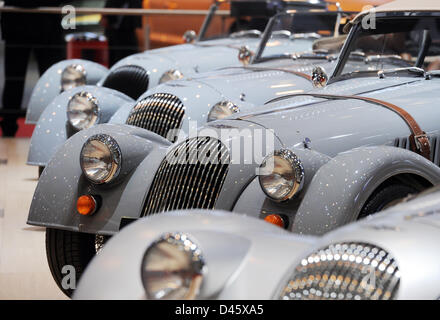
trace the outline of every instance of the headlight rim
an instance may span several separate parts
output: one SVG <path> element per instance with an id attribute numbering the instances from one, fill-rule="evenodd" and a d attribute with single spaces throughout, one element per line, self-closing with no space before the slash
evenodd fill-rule
<path id="1" fill-rule="evenodd" d="M 271 157 L 280 157 L 285 160 L 288 161 L 291 167 L 295 174 L 295 178 L 293 186 L 291 190 L 288 194 L 281 198 L 277 198 L 268 192 L 264 186 L 261 180 L 262 175 L 259 175 L 259 183 L 261 188 L 267 197 L 272 200 L 276 202 L 285 202 L 291 199 L 301 191 L 303 184 L 305 175 L 305 171 L 301 161 L 297 155 L 292 151 L 288 149 L 279 149 L 271 153 L 264 158 L 260 167 L 261 168 L 267 161 Z"/>
<path id="2" fill-rule="evenodd" d="M 213 118 L 212 115 L 213 112 L 216 107 L 225 107 L 229 109 L 232 112 L 230 116 L 240 112 L 240 108 L 234 103 L 228 100 L 223 100 L 221 101 L 216 103 L 210 110 L 207 116 L 207 122 L 211 122 L 213 121 L 225 119 L 226 118 Z"/>
<path id="3" fill-rule="evenodd" d="M 97 134 L 88 138 L 82 147 L 80 154 L 80 166 L 83 173 L 86 178 L 91 182 L 96 185 L 100 185 L 109 184 L 115 181 L 120 174 L 122 166 L 123 159 L 121 150 L 119 145 L 114 138 L 107 134 Z M 100 181 L 93 179 L 87 173 L 84 168 L 84 158 L 83 153 L 85 148 L 90 142 L 95 140 L 105 145 L 108 149 L 110 153 L 112 161 L 112 169 L 105 179 L 101 179 Z"/>
<path id="4" fill-rule="evenodd" d="M 101 108 L 100 110 L 98 99 L 91 93 L 87 91 L 81 91 L 76 93 L 69 98 L 69 100 L 66 111 L 67 117 L 68 122 L 71 127 L 77 131 L 80 131 L 88 129 L 92 127 L 96 124 L 100 122 L 101 118 Z M 81 128 L 73 124 L 69 116 L 69 110 L 71 102 L 77 97 L 87 98 L 85 99 L 92 104 L 92 110 L 94 117 L 95 115 L 94 121 L 89 121 L 89 124 L 86 126 Z"/>
<path id="5" fill-rule="evenodd" d="M 184 74 L 178 69 L 171 69 L 164 72 L 159 79 L 159 84 L 163 84 L 169 81 L 179 80 L 183 78 L 184 78 Z M 170 79 L 166 80 L 167 76 Z"/>
<path id="6" fill-rule="evenodd" d="M 150 296 L 149 290 L 145 282 L 145 277 L 144 277 L 146 261 L 149 254 L 157 245 L 165 241 L 172 244 L 173 241 L 178 243 L 180 246 L 184 246 L 184 241 L 187 240 L 191 242 L 195 247 L 189 246 L 189 251 L 192 257 L 191 261 L 194 263 L 194 256 L 198 257 L 197 261 L 199 265 L 199 269 L 194 273 L 202 277 L 202 279 L 197 289 L 198 289 L 194 298 L 197 299 L 200 293 L 205 277 L 207 273 L 207 265 L 201 248 L 196 242 L 192 240 L 192 236 L 187 233 L 183 232 L 169 232 L 162 235 L 155 240 L 149 245 L 142 258 L 141 267 L 141 274 L 140 274 L 143 287 L 145 291 L 146 297 L 153 300 L 163 300 L 160 298 L 158 299 Z M 185 238 L 182 240 L 182 236 Z"/>
<path id="7" fill-rule="evenodd" d="M 80 64 L 70 64 L 63 69 L 61 73 L 61 78 L 60 82 L 61 88 L 61 92 L 65 92 L 85 85 L 87 84 L 87 72 L 84 66 Z M 79 79 L 83 79 L 82 84 L 66 89 L 64 87 L 64 80 L 65 82 L 64 76 L 67 71 L 70 67 L 81 74 L 81 77 L 77 80 L 75 80 L 76 83 Z"/>

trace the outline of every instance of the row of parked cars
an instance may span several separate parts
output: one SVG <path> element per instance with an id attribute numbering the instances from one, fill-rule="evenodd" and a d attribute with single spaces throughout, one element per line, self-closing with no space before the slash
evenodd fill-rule
<path id="1" fill-rule="evenodd" d="M 231 1 L 232 19 L 248 19 L 244 30 L 235 30 L 227 36 L 214 39 L 203 37 L 220 3 L 215 1 L 198 36 L 186 32 L 187 44 L 149 51 L 126 58 L 109 70 L 85 60 L 63 61 L 46 72 L 36 86 L 28 110 L 28 122 L 37 121 L 29 153 L 28 164 L 39 166 L 41 173 L 29 213 L 28 224 L 46 227 L 46 253 L 54 280 L 63 292 L 78 299 L 374 299 L 436 299 L 440 297 L 438 259 L 434 246 L 440 235 L 439 195 L 440 169 L 439 111 L 435 103 L 440 83 L 440 4 L 434 0 L 397 0 L 360 13 L 328 9 L 328 3 L 317 1 L 253 1 L 252 12 L 243 11 L 243 0 Z M 66 282 L 65 266 L 73 266 L 80 286 Z"/>

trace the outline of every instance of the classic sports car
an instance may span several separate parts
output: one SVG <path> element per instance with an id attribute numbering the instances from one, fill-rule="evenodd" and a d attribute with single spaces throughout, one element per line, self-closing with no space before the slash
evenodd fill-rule
<path id="1" fill-rule="evenodd" d="M 175 77 L 181 74 L 175 74 L 170 70 L 177 70 L 181 72 L 190 73 L 205 71 L 232 64 L 239 64 L 237 58 L 238 50 L 243 43 L 248 45 L 255 49 L 258 44 L 259 30 L 250 30 L 246 33 L 236 33 L 234 37 L 228 37 L 230 24 L 225 24 L 225 29 L 219 34 L 214 35 L 211 31 L 213 21 L 216 21 L 215 14 L 225 1 L 214 1 L 198 35 L 193 31 L 189 31 L 183 36 L 188 43 L 184 45 L 178 45 L 165 48 L 151 50 L 131 56 L 118 62 L 110 71 L 97 64 L 86 60 L 67 60 L 59 62 L 47 70 L 39 80 L 33 91 L 28 107 L 26 123 L 36 123 L 47 105 L 59 94 L 70 89 L 88 84 L 103 86 L 120 91 L 135 99 L 148 88 L 158 84 L 161 80 L 165 81 L 168 77 Z M 205 57 L 212 57 L 212 59 L 201 59 L 188 63 L 188 53 L 195 54 Z M 238 3 L 243 0 L 232 0 L 226 2 Z M 241 30 L 239 25 L 233 30 Z M 240 20 L 239 16 L 231 18 Z M 281 3 L 277 1 L 273 3 L 278 5 Z"/>
<path id="2" fill-rule="evenodd" d="M 58 283 L 63 262 L 75 253 L 94 251 L 93 235 L 110 235 L 117 234 L 122 218 L 136 218 L 166 211 L 195 208 L 235 211 L 274 221 L 289 230 L 304 234 L 322 234 L 340 226 L 378 211 L 410 193 L 416 193 L 440 182 L 439 156 L 437 109 L 432 104 L 440 85 L 439 73 L 435 71 L 425 72 L 436 62 L 440 5 L 426 0 L 414 8 L 402 0 L 376 8 L 376 29 L 364 29 L 362 21 L 370 12 L 361 13 L 352 23 L 352 28 L 327 86 L 307 94 L 295 95 L 256 108 L 253 113 L 211 122 L 192 136 L 175 144 L 152 132 L 132 126 L 107 124 L 93 127 L 71 137 L 57 152 L 44 171 L 36 188 L 28 219 L 29 224 L 47 227 L 47 249 L 49 264 Z M 353 52 L 365 54 L 365 69 L 347 73 L 346 66 Z M 319 67 L 314 73 L 313 80 L 317 85 L 325 85 L 328 76 Z M 398 39 L 404 39 L 409 52 L 400 52 Z M 401 66 L 384 70 L 384 62 L 394 61 Z M 79 270 L 88 263 L 86 259 L 73 261 Z M 63 243 L 73 240 L 79 245 L 74 249 Z"/>
<path id="3" fill-rule="evenodd" d="M 345 37 L 327 37 L 315 42 L 318 37 L 317 31 L 332 33 L 335 29 L 339 29 L 341 12 L 328 12 L 304 11 L 300 13 L 280 14 L 272 18 L 262 38 L 256 56 L 252 59 L 252 63 L 241 67 L 231 67 L 197 75 L 185 79 L 170 81 L 147 91 L 136 102 L 126 99 L 127 104 L 112 101 L 111 91 L 103 88 L 85 86 L 73 89 L 58 96 L 45 110 L 33 134 L 28 157 L 28 163 L 44 167 L 62 144 L 76 132 L 99 123 L 125 123 L 142 127 L 157 133 L 171 141 L 175 141 L 174 132 L 188 133 L 190 121 L 200 124 L 225 117 L 238 112 L 243 112 L 281 95 L 296 92 L 303 92 L 313 88 L 309 78 L 312 68 L 317 64 L 330 69 L 336 65 L 336 56 Z M 181 121 L 166 123 L 171 104 L 181 109 L 182 117 Z M 304 48 L 303 43 L 314 43 L 315 49 L 322 45 L 330 49 L 316 53 L 293 53 Z M 354 69 L 365 64 L 362 58 L 352 63 Z M 120 93 L 116 91 L 115 96 L 120 97 Z"/>
<path id="4" fill-rule="evenodd" d="M 44 73 L 35 87 L 28 106 L 28 110 L 26 119 L 27 123 L 36 123 L 47 105 L 61 92 L 87 84 L 95 84 L 122 92 L 135 99 L 148 89 L 162 82 L 172 79 L 176 79 L 182 76 L 210 70 L 229 65 L 240 65 L 237 55 L 241 46 L 248 45 L 252 50 L 256 50 L 261 32 L 265 27 L 264 23 L 246 24 L 243 28 L 252 30 L 243 30 L 239 24 L 230 29 L 232 23 L 225 23 L 225 29 L 219 34 L 214 34 L 211 30 L 215 15 L 219 8 L 227 2 L 231 2 L 231 14 L 236 12 L 237 16 L 231 18 L 238 21 L 244 15 L 248 16 L 254 14 L 242 11 L 233 11 L 234 5 L 246 0 L 229 0 L 227 1 L 214 1 L 198 35 L 193 31 L 186 32 L 184 36 L 187 44 L 151 50 L 125 58 L 112 67 L 107 73 L 103 73 L 104 69 L 95 63 L 84 60 L 68 60 L 57 63 Z M 275 0 L 268 2 L 264 0 L 254 0 L 255 3 L 265 2 L 271 8 L 276 8 L 263 13 L 274 13 L 283 9 L 286 2 Z M 309 0 L 299 2 L 305 8 L 309 7 Z M 255 12 L 255 18 L 261 17 L 262 12 Z M 197 55 L 197 60 L 190 58 Z M 90 68 L 91 64 L 96 68 Z M 321 7 L 326 5 L 321 3 Z M 310 48 L 310 44 L 306 48 Z"/>
<path id="5" fill-rule="evenodd" d="M 213 211 L 170 212 L 141 219 L 128 226 L 110 240 L 98 255 L 93 259 L 83 275 L 74 294 L 74 299 L 277 299 L 386 300 L 437 299 L 440 295 L 440 274 L 438 266 L 440 262 L 437 245 L 440 240 L 440 193 L 437 187 L 425 194 L 370 217 L 338 229 L 322 237 L 300 236 L 266 225 L 260 220 L 237 214 Z"/>

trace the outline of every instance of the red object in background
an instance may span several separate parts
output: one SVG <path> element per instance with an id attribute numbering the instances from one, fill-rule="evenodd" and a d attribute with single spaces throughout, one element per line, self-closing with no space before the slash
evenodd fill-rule
<path id="1" fill-rule="evenodd" d="M 16 120 L 19 127 L 17 132 L 15 136 L 17 138 L 30 138 L 32 135 L 35 125 L 25 124 L 25 118 L 20 118 Z M 0 137 L 3 137 L 3 133 L 0 126 Z M 2 120 L 1 116 L 0 118 L 0 122 Z"/>
<path id="2" fill-rule="evenodd" d="M 108 68 L 109 66 L 109 48 L 108 41 L 105 36 L 100 36 L 96 34 L 95 33 L 83 33 L 71 34 L 66 36 L 67 48 L 67 59 L 84 59 L 96 62 L 103 65 Z"/>

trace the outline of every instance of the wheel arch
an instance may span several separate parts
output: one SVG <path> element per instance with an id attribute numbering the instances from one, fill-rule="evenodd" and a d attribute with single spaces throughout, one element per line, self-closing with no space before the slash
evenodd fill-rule
<path id="1" fill-rule="evenodd" d="M 356 220 L 364 205 L 375 191 L 387 184 L 396 182 L 416 185 L 418 189 L 422 190 L 440 182 L 440 168 L 428 160 L 413 152 L 403 149 L 387 146 L 380 146 L 376 147 L 367 147 L 355 149 L 339 154 L 317 170 L 311 182 L 305 190 L 305 194 L 294 220 L 292 231 L 300 233 L 313 234 L 322 234 L 350 222 Z"/>

